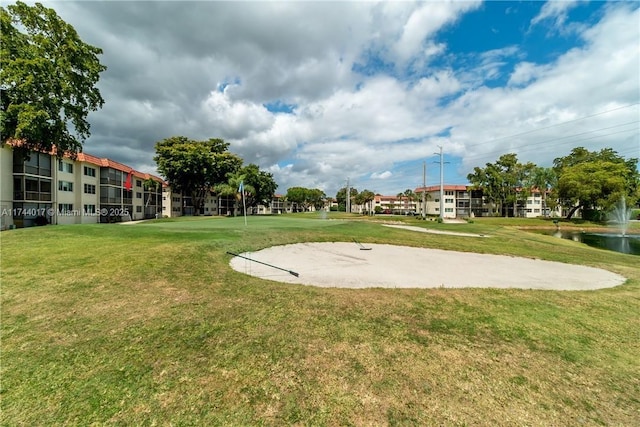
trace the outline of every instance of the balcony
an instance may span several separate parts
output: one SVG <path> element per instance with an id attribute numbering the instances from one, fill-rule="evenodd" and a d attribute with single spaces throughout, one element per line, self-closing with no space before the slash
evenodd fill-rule
<path id="1" fill-rule="evenodd" d="M 31 191 L 24 192 L 14 192 L 14 201 L 45 201 L 52 202 L 52 193 L 48 193 Z"/>

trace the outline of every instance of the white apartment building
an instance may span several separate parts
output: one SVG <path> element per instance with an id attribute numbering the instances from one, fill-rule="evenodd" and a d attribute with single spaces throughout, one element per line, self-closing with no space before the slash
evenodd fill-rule
<path id="1" fill-rule="evenodd" d="M 78 153 L 75 159 L 67 156 L 60 159 L 50 153 L 32 153 L 28 159 L 23 159 L 15 152 L 10 144 L 3 144 L 0 150 L 0 229 L 31 226 L 39 224 L 79 224 L 155 218 L 161 214 L 162 178 L 137 171 L 126 165 L 105 158 L 101 158 L 84 153 Z"/>
<path id="2" fill-rule="evenodd" d="M 497 206 L 485 201 L 481 190 L 476 190 L 464 185 L 443 185 L 443 194 L 441 194 L 439 185 L 419 187 L 414 190 L 417 198 L 411 199 L 405 196 L 392 196 L 376 195 L 373 202 L 373 208 L 384 213 L 423 215 L 423 211 L 426 216 L 440 216 L 440 209 L 443 208 L 443 217 L 448 219 L 487 216 L 493 216 L 497 211 Z M 520 217 L 532 218 L 544 216 L 558 216 L 562 215 L 561 208 L 553 211 L 544 206 L 542 197 L 539 191 L 534 190 L 530 196 L 518 202 L 516 209 L 515 216 Z M 352 212 L 363 212 L 367 208 L 363 206 L 353 206 Z M 424 207 L 422 201 L 422 194 L 425 190 L 426 193 Z M 509 207 L 509 216 L 514 216 L 513 209 Z"/>

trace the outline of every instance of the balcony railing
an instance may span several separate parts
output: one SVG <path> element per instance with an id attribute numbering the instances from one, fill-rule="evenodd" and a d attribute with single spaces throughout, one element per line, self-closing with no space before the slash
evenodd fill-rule
<path id="1" fill-rule="evenodd" d="M 14 192 L 14 200 L 19 201 L 25 200 L 26 201 L 52 201 L 52 193 L 25 191 L 27 192 Z"/>

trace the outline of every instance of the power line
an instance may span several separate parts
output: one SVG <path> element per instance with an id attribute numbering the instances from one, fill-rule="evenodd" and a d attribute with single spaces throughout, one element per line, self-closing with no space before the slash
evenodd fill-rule
<path id="1" fill-rule="evenodd" d="M 468 148 L 502 140 L 504 139 L 508 139 L 537 132 L 548 129 L 572 123 L 583 120 L 589 118 L 595 117 L 609 113 L 615 111 L 628 108 L 639 105 L 640 103 L 635 103 L 624 106 L 615 108 L 579 118 L 559 123 L 536 129 L 531 130 L 508 136 L 497 138 L 479 143 L 465 146 Z"/>
<path id="2" fill-rule="evenodd" d="M 515 151 L 524 152 L 539 148 L 538 146 L 543 144 L 554 143 L 555 146 L 577 143 L 590 140 L 597 138 L 603 138 L 622 133 L 637 131 L 637 128 L 621 130 L 616 132 L 612 132 L 597 135 L 586 138 L 576 139 L 572 139 L 578 136 L 585 135 L 595 132 L 606 130 L 638 123 L 640 122 L 636 121 L 618 125 L 592 130 L 575 134 L 543 141 L 518 144 L 509 148 L 507 151 Z M 468 159 L 481 158 L 505 152 L 505 148 L 499 148 L 499 149 L 487 151 L 481 154 L 464 156 Z M 560 142 L 559 141 L 569 139 L 571 140 Z"/>

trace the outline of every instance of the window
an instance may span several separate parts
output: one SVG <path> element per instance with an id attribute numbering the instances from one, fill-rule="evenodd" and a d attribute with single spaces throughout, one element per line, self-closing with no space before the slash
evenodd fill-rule
<path id="1" fill-rule="evenodd" d="M 162 200 L 165 201 L 166 201 L 166 196 L 162 196 Z"/>
<path id="2" fill-rule="evenodd" d="M 445 203 L 453 203 L 454 201 L 454 199 L 450 198 L 446 198 L 445 201 Z"/>
<path id="3" fill-rule="evenodd" d="M 87 194 L 96 194 L 96 186 L 91 184 L 86 184 L 85 182 L 84 187 L 84 193 Z"/>
<path id="4" fill-rule="evenodd" d="M 141 213 L 142 211 L 142 206 L 136 206 L 136 211 L 137 213 Z"/>
<path id="5" fill-rule="evenodd" d="M 441 200 L 438 198 L 436 198 L 435 201 L 437 203 Z"/>
<path id="6" fill-rule="evenodd" d="M 87 214 L 96 214 L 96 206 L 94 205 L 88 204 L 90 205 L 85 204 L 84 207 L 84 213 Z"/>
<path id="7" fill-rule="evenodd" d="M 73 164 L 61 161 L 59 163 L 59 171 L 62 172 L 73 173 Z"/>
<path id="8" fill-rule="evenodd" d="M 137 199 L 141 199 L 142 197 L 142 193 L 138 192 L 136 192 L 136 197 Z"/>
<path id="9" fill-rule="evenodd" d="M 63 191 L 72 192 L 73 190 L 73 183 L 71 182 L 63 181 L 59 181 L 58 191 Z"/>
<path id="10" fill-rule="evenodd" d="M 445 194 L 447 196 L 453 196 L 454 194 L 454 192 L 452 191 L 445 191 L 444 195 Z"/>
<path id="11" fill-rule="evenodd" d="M 527 204 L 531 204 L 534 202 L 532 200 L 528 199 L 527 202 Z"/>
<path id="12" fill-rule="evenodd" d="M 73 204 L 61 203 L 60 205 L 59 203 L 59 209 L 57 210 L 61 213 L 65 213 L 74 211 L 73 210 Z"/>
<path id="13" fill-rule="evenodd" d="M 445 212 L 451 213 L 453 212 L 453 208 L 445 208 Z"/>
<path id="14" fill-rule="evenodd" d="M 172 201 L 176 202 L 180 202 L 180 197 L 172 197 Z"/>
<path id="15" fill-rule="evenodd" d="M 96 175 L 96 169 L 91 167 L 85 166 L 84 167 L 84 175 L 86 176 L 95 177 Z"/>
<path id="16" fill-rule="evenodd" d="M 141 187 L 142 185 L 142 181 L 140 180 L 136 180 L 136 187 Z"/>

